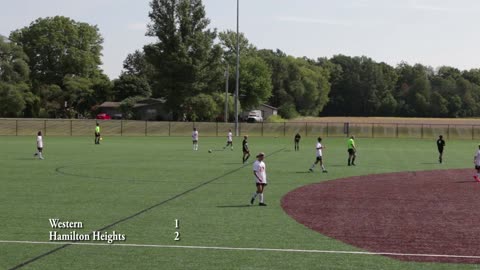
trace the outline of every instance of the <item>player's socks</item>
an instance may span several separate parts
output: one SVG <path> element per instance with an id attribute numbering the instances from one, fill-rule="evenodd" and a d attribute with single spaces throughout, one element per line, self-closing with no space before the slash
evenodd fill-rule
<path id="1" fill-rule="evenodd" d="M 255 200 L 256 196 L 257 198 L 258 193 L 254 193 L 251 199 L 250 203 L 253 204 Z"/>
<path id="2" fill-rule="evenodd" d="M 326 170 L 324 165 L 321 165 L 323 173 L 324 172 L 328 171 Z"/>
<path id="3" fill-rule="evenodd" d="M 348 166 L 352 165 L 351 164 L 351 161 L 349 157 L 348 162 Z"/>
<path id="4" fill-rule="evenodd" d="M 260 193 L 259 196 L 259 200 L 262 205 L 264 202 L 264 197 L 263 193 Z"/>
<path id="5" fill-rule="evenodd" d="M 40 159 L 44 159 L 41 152 L 39 152 L 39 157 Z"/>

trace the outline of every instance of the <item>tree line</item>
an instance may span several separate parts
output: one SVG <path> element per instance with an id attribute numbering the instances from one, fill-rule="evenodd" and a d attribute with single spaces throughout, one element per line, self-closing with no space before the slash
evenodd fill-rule
<path id="1" fill-rule="evenodd" d="M 155 0 L 150 3 L 148 35 L 157 40 L 129 54 L 124 61 L 122 74 L 117 78 L 111 81 L 100 68 L 103 39 L 97 27 L 62 16 L 39 18 L 28 26 L 14 31 L 7 37 L 0 36 L 0 117 L 47 117 L 60 118 L 93 117 L 99 104 L 108 101 L 121 102 L 121 109 L 126 117 L 133 117 L 132 108 L 137 101 L 147 98 L 162 98 L 166 100 L 165 106 L 174 121 L 186 117 L 191 120 L 206 121 L 218 120 L 223 113 L 225 101 L 225 86 L 228 72 L 229 93 L 228 97 L 229 117 L 233 119 L 237 34 L 232 31 L 219 32 L 208 27 L 210 23 L 201 0 Z M 249 42 L 244 34 L 240 34 L 240 89 L 239 98 L 241 110 L 249 110 L 263 103 L 278 107 L 280 116 L 287 119 L 299 116 L 347 116 L 472 117 L 480 114 L 480 69 L 463 71 L 446 65 L 437 69 L 419 64 L 412 65 L 402 63 L 394 67 L 383 62 L 379 63 L 367 57 L 352 57 L 343 55 L 314 59 L 289 56 L 280 50 L 259 49 Z"/>

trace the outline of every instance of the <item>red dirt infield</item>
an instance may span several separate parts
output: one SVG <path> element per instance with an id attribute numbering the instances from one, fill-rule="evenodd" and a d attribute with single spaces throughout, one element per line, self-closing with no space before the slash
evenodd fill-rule
<path id="1" fill-rule="evenodd" d="M 379 253 L 424 254 L 470 256 L 480 256 L 480 184 L 473 180 L 474 169 L 457 169 L 417 172 L 407 172 L 351 177 L 304 186 L 285 195 L 281 202 L 283 209 L 298 222 L 324 235 L 365 250 Z M 480 258 L 429 257 L 409 256 L 387 256 L 406 261 L 460 263 L 480 263 Z"/>

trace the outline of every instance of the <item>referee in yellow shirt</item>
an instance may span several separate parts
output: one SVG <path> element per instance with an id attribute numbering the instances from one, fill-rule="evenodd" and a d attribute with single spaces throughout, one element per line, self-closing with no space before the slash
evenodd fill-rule
<path id="1" fill-rule="evenodd" d="M 357 152 L 354 139 L 354 135 L 353 137 L 352 135 L 348 141 L 348 155 L 349 153 L 348 162 L 348 166 L 355 166 L 356 150 Z"/>
<path id="2" fill-rule="evenodd" d="M 100 144 L 101 135 L 100 132 L 100 127 L 98 122 L 96 123 L 95 132 L 95 144 Z"/>

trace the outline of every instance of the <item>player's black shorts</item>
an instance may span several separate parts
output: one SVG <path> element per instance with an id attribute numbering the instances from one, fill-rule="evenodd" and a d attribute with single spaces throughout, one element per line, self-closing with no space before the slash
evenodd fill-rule
<path id="1" fill-rule="evenodd" d="M 348 149 L 348 153 L 351 155 L 355 154 L 355 150 L 353 149 Z"/>
<path id="2" fill-rule="evenodd" d="M 193 140 L 193 143 L 198 143 L 198 140 Z"/>
<path id="3" fill-rule="evenodd" d="M 475 169 L 478 170 L 480 170 L 480 166 L 476 165 L 475 164 Z"/>
<path id="4" fill-rule="evenodd" d="M 444 149 L 442 148 L 438 148 L 438 152 L 441 153 L 443 153 Z"/>
<path id="5" fill-rule="evenodd" d="M 227 141 L 227 145 L 233 145 L 233 142 L 231 141 Z"/>
<path id="6" fill-rule="evenodd" d="M 316 159 L 316 161 L 322 161 L 322 156 L 317 156 Z"/>
<path id="7" fill-rule="evenodd" d="M 100 133 L 95 132 L 95 136 L 98 137 L 100 137 Z"/>
<path id="8" fill-rule="evenodd" d="M 37 147 L 37 150 L 40 152 L 42 152 L 43 148 Z"/>

